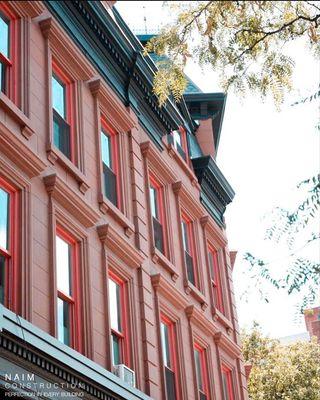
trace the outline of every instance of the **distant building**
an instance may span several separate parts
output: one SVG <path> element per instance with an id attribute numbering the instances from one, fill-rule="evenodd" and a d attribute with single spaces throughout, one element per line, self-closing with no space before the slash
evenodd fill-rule
<path id="1" fill-rule="evenodd" d="M 319 344 L 320 342 L 320 307 L 316 307 L 314 308 L 305 310 L 304 314 L 306 327 L 310 337 L 314 336 L 317 337 Z"/>
<path id="2" fill-rule="evenodd" d="M 304 332 L 302 333 L 296 334 L 283 337 L 279 338 L 280 343 L 284 345 L 288 345 L 299 341 L 307 342 L 310 340 L 310 336 L 308 332 Z"/>
<path id="3" fill-rule="evenodd" d="M 203 93 L 190 80 L 187 93 L 178 105 L 171 99 L 161 109 L 151 89 L 156 67 L 150 56 L 143 57 L 143 45 L 130 30 L 110 1 L 0 1 L 0 398 L 18 397 L 23 398 L 76 398 L 110 400 L 246 400 L 247 396 L 232 278 L 232 265 L 236 254 L 229 252 L 224 219 L 225 209 L 234 197 L 234 192 L 215 161 L 223 122 L 226 97 L 224 93 Z"/>

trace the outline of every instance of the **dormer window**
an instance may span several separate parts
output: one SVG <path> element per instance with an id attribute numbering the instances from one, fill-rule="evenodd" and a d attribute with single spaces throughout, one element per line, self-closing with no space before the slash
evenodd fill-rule
<path id="1" fill-rule="evenodd" d="M 179 130 L 173 130 L 171 134 L 172 138 L 172 142 L 174 147 L 183 159 L 186 161 L 186 150 L 185 139 L 183 136 L 182 132 Z"/>

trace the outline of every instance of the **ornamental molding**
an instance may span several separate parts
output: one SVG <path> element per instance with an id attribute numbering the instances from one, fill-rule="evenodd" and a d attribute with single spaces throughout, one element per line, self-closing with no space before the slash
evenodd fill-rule
<path id="1" fill-rule="evenodd" d="M 217 345 L 221 349 L 222 349 L 233 358 L 237 358 L 241 356 L 241 350 L 240 346 L 239 346 L 226 335 L 223 332 L 219 331 L 221 332 L 217 332 L 214 336 L 214 340 Z"/>
<path id="2" fill-rule="evenodd" d="M 169 165 L 163 158 L 159 151 L 153 143 L 149 140 L 140 144 L 141 154 L 147 159 L 152 170 L 160 180 L 163 183 L 172 183 L 176 182 L 177 178 L 174 172 L 169 166 Z"/>
<path id="3" fill-rule="evenodd" d="M 165 279 L 161 273 L 159 273 L 151 276 L 151 282 L 154 289 L 156 293 L 160 293 L 165 299 L 178 308 L 183 309 L 189 304 L 187 299 L 183 296 L 179 290 L 166 279 Z"/>
<path id="4" fill-rule="evenodd" d="M 106 248 L 110 250 L 121 260 L 127 265 L 133 268 L 140 268 L 144 258 L 141 252 L 136 249 L 130 242 L 121 235 L 112 227 L 110 223 L 101 225 L 97 226 L 97 231 L 99 238 L 102 243 Z"/>
<path id="5" fill-rule="evenodd" d="M 212 321 L 205 317 L 204 313 L 198 309 L 195 305 L 190 305 L 185 308 L 185 313 L 188 319 L 193 325 L 198 326 L 201 330 L 205 332 L 209 335 L 214 335 L 218 333 L 219 332 L 218 328 L 214 325 Z"/>
<path id="6" fill-rule="evenodd" d="M 100 107 L 104 115 L 113 127 L 119 132 L 123 131 L 127 132 L 136 126 L 136 122 L 122 103 L 113 92 L 99 77 L 95 77 L 87 82 L 90 90 L 93 96 L 94 97 L 99 99 Z"/>
<path id="7" fill-rule="evenodd" d="M 59 203 L 78 221 L 87 228 L 91 227 L 95 225 L 99 219 L 99 215 L 92 207 L 87 204 L 85 200 L 80 197 L 60 178 L 59 178 L 56 173 L 48 175 L 43 178 L 44 184 L 49 195 Z"/>
<path id="8" fill-rule="evenodd" d="M 227 245 L 227 239 L 224 233 L 224 230 L 217 224 L 213 218 L 208 215 L 203 215 L 200 219 L 200 223 L 203 229 L 207 234 L 209 240 L 213 239 L 216 243 L 217 241 L 219 246 L 224 247 Z"/>
<path id="9" fill-rule="evenodd" d="M 184 207 L 186 208 L 186 212 L 191 213 L 194 218 L 200 218 L 203 214 L 203 209 L 200 203 L 199 198 L 195 198 L 191 193 L 184 185 L 181 180 L 176 182 L 172 184 L 173 192 L 174 192 L 176 196 L 180 198 L 182 202 Z"/>
<path id="10" fill-rule="evenodd" d="M 16 164 L 26 175 L 30 178 L 40 175 L 46 168 L 46 164 L 25 144 L 14 134 L 0 121 L 0 148 L 3 154 Z"/>
<path id="11" fill-rule="evenodd" d="M 38 18 L 37 20 L 42 33 L 45 39 L 49 41 L 51 51 L 54 58 L 58 63 L 62 65 L 67 74 L 74 80 L 88 80 L 95 75 L 95 70 L 88 62 L 80 50 L 79 51 L 74 42 L 70 39 L 68 34 L 64 31 L 55 19 L 54 19 L 48 12 Z"/>

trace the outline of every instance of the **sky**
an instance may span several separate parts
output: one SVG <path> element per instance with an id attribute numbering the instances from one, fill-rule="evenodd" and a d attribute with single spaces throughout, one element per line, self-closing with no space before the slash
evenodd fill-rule
<path id="1" fill-rule="evenodd" d="M 259 256 L 274 260 L 272 267 L 276 274 L 287 267 L 286 248 L 264 240 L 264 234 L 270 220 L 271 211 L 277 206 L 292 208 L 301 199 L 301 193 L 295 188 L 298 183 L 316 173 L 320 168 L 320 134 L 316 132 L 315 126 L 319 117 L 319 105 L 316 101 L 307 104 L 292 106 L 294 102 L 314 92 L 320 79 L 320 65 L 309 54 L 303 42 L 299 41 L 292 44 L 288 51 L 296 62 L 294 77 L 295 92 L 289 95 L 279 112 L 271 100 L 262 103 L 261 99 L 253 96 L 241 99 L 228 92 L 227 102 L 217 158 L 218 165 L 236 192 L 235 200 L 228 206 L 226 213 L 227 234 L 230 249 L 239 250 L 233 274 L 240 326 L 244 328 L 251 328 L 253 321 L 259 322 L 265 334 L 275 337 L 284 337 L 305 331 L 303 319 L 296 319 L 296 305 L 299 298 L 280 293 L 266 284 L 264 288 L 268 294 L 269 303 L 265 303 L 254 290 L 247 296 L 242 296 L 248 285 L 247 263 L 243 259 L 243 254 L 247 251 Z M 166 22 L 170 20 L 168 10 L 162 6 L 162 1 L 118 1 L 116 7 L 135 33 L 153 33 Z M 190 60 L 185 72 L 204 92 L 221 92 L 214 71 L 208 69 L 202 70 Z M 305 255 L 315 260 L 319 259 L 320 248 L 317 244 L 303 250 Z"/>

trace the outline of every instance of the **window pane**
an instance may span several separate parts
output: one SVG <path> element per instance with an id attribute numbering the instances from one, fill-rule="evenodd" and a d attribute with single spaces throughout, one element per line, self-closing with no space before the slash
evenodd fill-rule
<path id="1" fill-rule="evenodd" d="M 103 175 L 104 179 L 105 195 L 115 206 L 118 206 L 117 185 L 117 180 L 116 176 L 112 170 L 105 164 L 103 162 Z"/>
<path id="2" fill-rule="evenodd" d="M 164 365 L 167 367 L 171 368 L 170 350 L 169 337 L 169 330 L 167 325 L 163 323 L 161 323 L 161 340 L 162 350 Z"/>
<path id="3" fill-rule="evenodd" d="M 175 376 L 174 372 L 167 368 L 165 368 L 165 373 L 166 387 L 167 399 L 170 400 L 174 400 L 176 399 L 175 380 Z"/>
<path id="4" fill-rule="evenodd" d="M 174 144 L 176 148 L 177 143 L 180 146 L 182 146 L 181 141 L 181 135 L 179 131 L 175 130 L 176 131 L 173 131 Z"/>
<path id="5" fill-rule="evenodd" d="M 1 188 L 0 189 L 0 247 L 7 250 L 9 249 L 9 204 L 10 194 Z"/>
<path id="6" fill-rule="evenodd" d="M 157 219 L 153 217 L 153 226 L 154 242 L 155 246 L 160 252 L 164 254 L 164 247 L 163 230 L 162 226 L 158 220 L 159 219 Z"/>
<path id="7" fill-rule="evenodd" d="M 0 14 L 0 51 L 5 57 L 9 58 L 9 24 L 8 22 L 4 20 L 4 19 Z"/>
<path id="8" fill-rule="evenodd" d="M 109 279 L 109 296 L 110 304 L 109 302 L 111 328 L 119 332 L 123 331 L 122 330 L 121 321 L 121 310 L 120 289 L 120 285 L 119 285 L 111 279 Z"/>
<path id="9" fill-rule="evenodd" d="M 151 213 L 154 218 L 159 219 L 158 216 L 157 199 L 157 190 L 153 187 L 151 185 L 149 189 L 150 195 Z"/>
<path id="10" fill-rule="evenodd" d="M 55 76 L 52 76 L 52 105 L 53 107 L 61 117 L 65 119 L 66 118 L 65 101 L 65 85 L 64 85 L 60 82 L 58 80 Z"/>
<path id="11" fill-rule="evenodd" d="M 112 163 L 111 144 L 111 140 L 110 136 L 106 134 L 102 131 L 101 134 L 101 145 L 102 159 L 103 163 L 109 167 L 111 170 L 112 168 Z"/>
<path id="12" fill-rule="evenodd" d="M 0 91 L 4 92 L 5 94 L 6 90 L 5 79 L 5 74 L 6 66 L 2 63 L 0 61 Z"/>
<path id="13" fill-rule="evenodd" d="M 223 380 L 224 399 L 225 400 L 230 400 L 229 392 L 228 387 L 228 373 L 224 372 L 223 372 L 222 376 Z"/>
<path id="14" fill-rule="evenodd" d="M 209 266 L 211 279 L 215 280 L 214 261 L 215 263 L 213 252 L 211 251 L 210 250 L 208 254 L 209 260 Z"/>
<path id="15" fill-rule="evenodd" d="M 57 289 L 70 296 L 71 296 L 71 283 L 70 285 L 71 277 L 71 270 L 70 266 L 71 256 L 71 246 L 66 242 L 58 236 L 56 236 L 56 259 L 57 281 Z"/>
<path id="16" fill-rule="evenodd" d="M 117 335 L 113 334 L 112 335 L 112 357 L 113 365 L 117 365 L 122 363 L 121 356 L 121 340 Z"/>
<path id="17" fill-rule="evenodd" d="M 196 372 L 198 387 L 199 390 L 203 390 L 202 372 L 201 365 L 201 354 L 199 350 L 195 349 L 194 350 L 195 364 L 196 368 Z"/>
<path id="18" fill-rule="evenodd" d="M 70 305 L 66 302 L 59 298 L 58 299 L 57 315 L 58 323 L 58 339 L 62 342 L 67 345 L 70 345 Z"/>
<path id="19" fill-rule="evenodd" d="M 190 255 L 189 248 L 188 231 L 188 226 L 186 222 L 184 221 L 182 221 L 182 228 L 183 244 L 184 250 L 188 252 Z"/>
<path id="20" fill-rule="evenodd" d="M 6 259 L 4 256 L 0 255 L 0 303 L 3 304 L 4 304 L 5 294 L 5 278 L 6 274 L 5 270 L 6 264 Z"/>
<path id="21" fill-rule="evenodd" d="M 70 159 L 71 159 L 71 148 L 70 131 L 70 127 L 68 123 L 62 118 L 58 112 L 54 109 L 53 112 L 53 128 L 54 144 L 64 155 Z"/>

